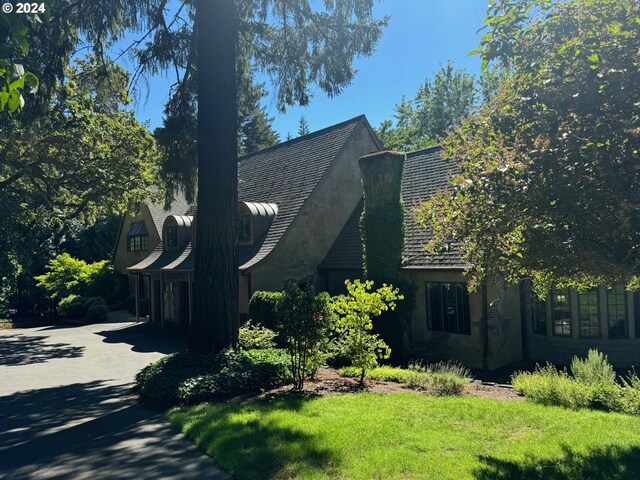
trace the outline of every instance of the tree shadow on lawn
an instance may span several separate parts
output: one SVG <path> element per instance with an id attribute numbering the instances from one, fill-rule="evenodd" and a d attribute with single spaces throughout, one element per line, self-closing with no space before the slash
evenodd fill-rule
<path id="1" fill-rule="evenodd" d="M 312 472 L 322 472 L 329 475 L 343 461 L 338 451 L 325 448 L 319 446 L 322 434 L 309 432 L 291 425 L 291 421 L 280 422 L 274 415 L 300 412 L 304 404 L 314 397 L 287 394 L 271 397 L 265 400 L 237 405 L 203 409 L 195 414 L 185 414 L 181 409 L 168 412 L 169 419 L 219 463 L 221 467 L 238 479 L 294 478 L 298 475 L 307 476 Z"/>
<path id="2" fill-rule="evenodd" d="M 72 345 L 63 343 L 51 343 L 47 341 L 48 337 L 44 336 L 37 336 L 25 334 L 9 334 L 0 336 L 0 365 L 13 366 L 43 363 L 53 359 L 66 358 L 76 358 L 82 356 L 85 347 Z"/>
<path id="3" fill-rule="evenodd" d="M 587 452 L 576 452 L 570 449 L 567 445 L 563 445 L 561 458 L 553 459 L 528 458 L 521 461 L 504 460 L 489 456 L 479 456 L 484 465 L 474 473 L 477 480 L 505 480 L 509 479 L 528 480 L 587 480 L 591 479 L 624 480 L 635 480 L 640 478 L 640 447 L 623 447 L 612 445 L 592 449 Z"/>

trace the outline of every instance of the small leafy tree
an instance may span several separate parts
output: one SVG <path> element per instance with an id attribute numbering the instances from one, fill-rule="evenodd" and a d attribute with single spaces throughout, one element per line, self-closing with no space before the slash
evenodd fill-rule
<path id="1" fill-rule="evenodd" d="M 363 385 L 366 371 L 376 367 L 379 359 L 389 358 L 391 351 L 390 347 L 376 334 L 371 333 L 373 326 L 372 319 L 380 315 L 385 311 L 395 309 L 396 305 L 395 301 L 404 299 L 403 295 L 399 294 L 399 290 L 391 285 L 383 284 L 384 285 L 373 292 L 373 281 L 362 282 L 358 279 L 353 282 L 346 280 L 347 295 L 341 295 L 333 298 L 331 305 L 332 309 L 338 316 L 332 328 L 339 336 L 336 342 L 338 352 L 350 359 L 351 363 L 360 371 L 360 385 Z"/>
<path id="2" fill-rule="evenodd" d="M 314 286 L 308 286 L 302 290 L 295 282 L 289 282 L 285 290 L 280 305 L 282 323 L 281 334 L 286 339 L 287 349 L 291 357 L 291 367 L 294 390 L 302 390 L 305 378 L 309 376 L 317 365 L 321 353 L 323 341 L 327 338 L 327 330 L 331 316 L 330 297 L 325 292 L 317 295 Z"/>
<path id="3" fill-rule="evenodd" d="M 73 257 L 67 253 L 63 253 L 51 261 L 48 268 L 48 272 L 42 275 L 34 277 L 37 282 L 37 286 L 46 290 L 53 299 L 61 299 L 73 294 L 78 295 L 86 295 L 87 291 L 91 291 L 94 283 L 103 280 L 103 278 L 111 275 L 113 268 L 109 261 L 105 260 L 89 264 L 82 260 Z"/>

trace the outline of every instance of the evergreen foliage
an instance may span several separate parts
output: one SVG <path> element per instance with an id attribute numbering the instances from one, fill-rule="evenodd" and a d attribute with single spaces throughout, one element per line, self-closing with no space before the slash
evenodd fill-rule
<path id="1" fill-rule="evenodd" d="M 500 76 L 496 70 L 485 70 L 478 79 L 464 69 L 456 69 L 450 60 L 446 66 L 441 67 L 432 78 L 427 78 L 419 88 L 414 98 L 403 97 L 400 103 L 395 107 L 394 120 L 384 120 L 376 131 L 385 148 L 400 151 L 412 151 L 437 145 L 442 137 L 467 116 L 478 108 L 479 104 L 485 101 L 496 91 Z"/>
<path id="2" fill-rule="evenodd" d="M 311 376 L 322 361 L 323 346 L 326 342 L 329 324 L 332 317 L 329 301 L 330 297 L 325 292 L 317 295 L 314 287 L 309 285 L 302 289 L 294 282 L 289 282 L 284 290 L 279 307 L 281 315 L 281 334 L 286 342 L 287 350 L 291 358 L 291 371 L 293 379 L 293 390 L 303 390 L 305 379 Z"/>

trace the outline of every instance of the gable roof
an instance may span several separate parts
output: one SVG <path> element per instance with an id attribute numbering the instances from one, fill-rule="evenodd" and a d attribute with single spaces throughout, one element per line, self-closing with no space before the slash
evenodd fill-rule
<path id="1" fill-rule="evenodd" d="M 359 125 L 369 130 L 376 143 L 380 144 L 365 116 L 361 115 L 352 119 L 239 158 L 238 171 L 238 201 L 277 204 L 278 212 L 265 237 L 254 245 L 239 245 L 239 263 L 241 269 L 246 269 L 256 264 L 270 253 L 282 237 L 297 215 L 304 203 Z M 187 214 L 194 215 L 198 209 L 192 207 Z"/>
<path id="2" fill-rule="evenodd" d="M 429 227 L 425 229 L 416 222 L 412 215 L 413 208 L 435 195 L 438 191 L 451 189 L 449 181 L 458 171 L 455 162 L 444 160 L 441 155 L 441 146 L 430 148 L 408 153 L 406 160 L 401 190 L 405 209 L 405 243 L 402 266 L 409 268 L 464 268 L 466 265 L 462 259 L 460 253 L 455 248 L 437 255 L 428 254 L 424 249 L 425 244 L 432 239 L 432 231 Z"/>
<path id="3" fill-rule="evenodd" d="M 165 210 L 163 202 L 157 203 L 147 202 L 147 206 L 158 234 L 162 237 L 162 227 L 166 218 L 171 215 L 186 215 L 190 209 L 190 205 L 184 196 L 181 192 L 177 192 L 168 210 Z"/>
<path id="4" fill-rule="evenodd" d="M 405 210 L 405 245 L 402 256 L 402 267 L 407 268 L 443 268 L 460 269 L 466 266 L 456 248 L 438 255 L 428 254 L 423 248 L 432 237 L 432 230 L 418 225 L 412 215 L 413 208 L 428 199 L 440 190 L 450 189 L 449 180 L 458 171 L 455 163 L 442 159 L 440 146 L 430 148 L 408 153 L 406 159 L 401 186 L 401 192 Z M 361 269 L 363 254 L 359 223 L 363 208 L 362 200 L 356 208 L 320 266 L 321 269 L 331 270 L 348 269 Z"/>

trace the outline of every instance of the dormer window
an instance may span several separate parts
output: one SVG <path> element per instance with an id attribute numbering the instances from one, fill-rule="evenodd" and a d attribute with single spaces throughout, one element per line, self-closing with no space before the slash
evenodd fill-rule
<path id="1" fill-rule="evenodd" d="M 252 222 L 250 214 L 243 214 L 239 216 L 239 242 L 242 244 L 248 244 L 252 242 Z"/>
<path id="2" fill-rule="evenodd" d="M 168 247 L 174 248 L 178 246 L 178 226 L 167 226 L 165 233 L 165 240 Z"/>
<path id="3" fill-rule="evenodd" d="M 148 233 L 144 221 L 135 221 L 137 222 L 132 222 L 129 231 L 127 235 L 127 251 L 148 251 Z"/>

